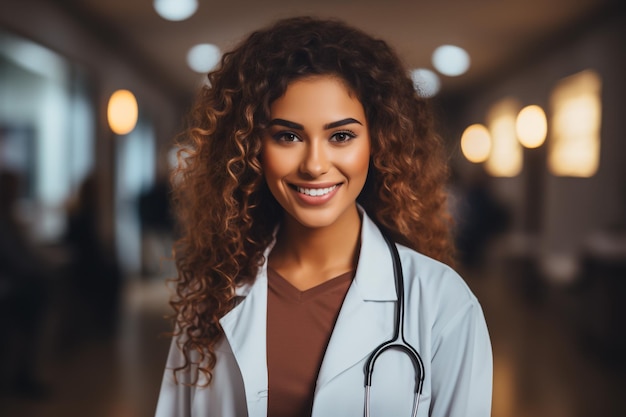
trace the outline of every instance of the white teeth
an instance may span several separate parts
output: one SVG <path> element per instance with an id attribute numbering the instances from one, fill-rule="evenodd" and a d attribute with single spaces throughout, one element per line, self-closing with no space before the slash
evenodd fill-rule
<path id="1" fill-rule="evenodd" d="M 306 195 L 313 196 L 322 196 L 327 194 L 334 190 L 337 186 L 338 185 L 333 185 L 335 186 L 324 188 L 310 188 L 296 187 L 298 192 Z"/>

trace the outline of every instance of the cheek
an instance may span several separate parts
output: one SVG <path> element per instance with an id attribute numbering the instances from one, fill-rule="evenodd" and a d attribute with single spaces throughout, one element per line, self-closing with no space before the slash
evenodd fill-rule
<path id="1" fill-rule="evenodd" d="M 370 150 L 369 146 L 360 149 L 352 155 L 349 161 L 349 165 L 351 174 L 356 177 L 366 177 L 369 168 L 370 158 Z"/>

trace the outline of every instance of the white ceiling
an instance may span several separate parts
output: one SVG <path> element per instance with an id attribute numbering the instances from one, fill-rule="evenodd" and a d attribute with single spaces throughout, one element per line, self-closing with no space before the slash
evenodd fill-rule
<path id="1" fill-rule="evenodd" d="M 88 19 L 97 21 L 99 29 L 110 32 L 122 48 L 127 48 L 158 72 L 174 87 L 189 95 L 198 87 L 202 76 L 187 68 L 186 55 L 189 48 L 198 43 L 214 43 L 223 51 L 230 49 L 249 32 L 282 17 L 307 14 L 339 18 L 391 43 L 403 58 L 407 66 L 432 68 L 429 57 L 439 44 L 455 44 L 467 49 L 473 62 L 468 73 L 459 77 L 442 77 L 443 92 L 454 93 L 498 74 L 527 57 L 542 50 L 543 45 L 553 44 L 605 9 L 612 0 L 386 0 L 232 0 L 220 1 L 200 0 L 199 10 L 190 19 L 179 22 L 166 21 L 157 15 L 152 6 L 152 0 L 64 0 Z"/>

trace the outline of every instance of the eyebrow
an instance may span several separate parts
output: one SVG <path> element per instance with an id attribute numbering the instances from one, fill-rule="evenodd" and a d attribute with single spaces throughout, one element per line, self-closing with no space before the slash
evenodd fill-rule
<path id="1" fill-rule="evenodd" d="M 269 122 L 268 127 L 271 126 L 278 125 L 286 127 L 297 130 L 304 130 L 304 126 L 300 124 L 286 120 L 282 119 L 274 119 Z M 353 118 L 347 118 L 341 120 L 326 124 L 322 127 L 326 130 L 331 129 L 342 126 L 355 123 L 361 125 L 363 124 L 357 120 Z"/>
<path id="2" fill-rule="evenodd" d="M 341 120 L 324 125 L 324 129 L 326 129 L 326 130 L 342 126 L 355 123 L 361 125 L 362 125 L 362 123 L 355 119 L 351 118 L 347 118 L 342 120 Z"/>
<path id="3" fill-rule="evenodd" d="M 297 130 L 304 130 L 304 126 L 300 124 L 282 119 L 274 119 L 269 122 L 268 127 L 271 126 L 278 125 L 286 127 Z"/>

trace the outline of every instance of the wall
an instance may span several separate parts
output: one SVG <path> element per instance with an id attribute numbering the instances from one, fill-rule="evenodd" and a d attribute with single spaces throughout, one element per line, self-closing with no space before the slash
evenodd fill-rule
<path id="1" fill-rule="evenodd" d="M 576 31 L 572 31 L 567 39 L 563 39 L 553 48 L 538 53 L 529 63 L 510 72 L 495 83 L 470 96 L 460 114 L 461 128 L 474 123 L 483 123 L 489 106 L 505 97 L 516 97 L 522 105 L 539 104 L 549 113 L 548 99 L 551 91 L 560 79 L 586 69 L 595 69 L 603 79 L 600 169 L 592 178 L 556 177 L 549 173 L 545 164 L 547 144 L 537 151 L 525 151 L 525 165 L 521 174 L 513 178 L 496 178 L 491 181 L 492 192 L 512 207 L 514 218 L 511 235 L 524 235 L 531 244 L 526 250 L 544 260 L 557 259 L 574 259 L 583 252 L 591 236 L 598 233 L 611 234 L 626 230 L 626 141 L 624 137 L 626 130 L 626 118 L 623 111 L 626 88 L 626 17 L 622 14 L 606 16 Z M 463 175 L 468 175 L 477 168 L 457 155 L 455 163 Z M 538 227 L 535 231 L 528 221 L 534 206 L 538 212 Z"/>

